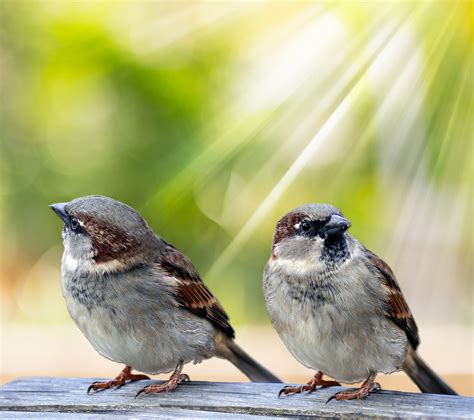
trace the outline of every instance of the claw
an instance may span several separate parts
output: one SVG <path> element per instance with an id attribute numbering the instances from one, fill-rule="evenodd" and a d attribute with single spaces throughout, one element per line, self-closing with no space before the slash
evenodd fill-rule
<path id="1" fill-rule="evenodd" d="M 333 386 L 340 386 L 339 382 L 333 381 L 328 381 L 323 379 L 323 373 L 319 370 L 310 381 L 304 385 L 299 387 L 287 385 L 279 391 L 278 398 L 283 394 L 287 395 L 292 394 L 296 394 L 301 393 L 304 391 L 308 391 L 307 394 L 309 394 L 316 390 L 318 386 L 322 388 Z"/>
<path id="2" fill-rule="evenodd" d="M 285 387 L 281 389 L 278 394 L 278 398 L 280 398 L 283 393 L 285 392 L 286 388 L 287 387 Z"/>
<path id="3" fill-rule="evenodd" d="M 364 382 L 360 388 L 356 390 L 352 391 L 347 391 L 339 392 L 331 396 L 326 402 L 327 405 L 332 399 L 341 400 L 345 400 L 362 399 L 367 397 L 371 392 L 381 390 L 380 384 L 374 382 L 375 376 L 376 378 L 376 373 L 372 373 Z"/>
<path id="4" fill-rule="evenodd" d="M 89 386 L 87 390 L 87 395 L 93 390 L 97 392 L 107 389 L 118 389 L 125 385 L 126 381 L 134 382 L 139 380 L 150 379 L 147 375 L 139 374 L 135 375 L 131 373 L 132 368 L 129 366 L 125 366 L 125 367 L 116 378 L 112 380 L 107 382 L 95 381 Z"/>
<path id="5" fill-rule="evenodd" d="M 287 394 L 294 393 L 299 393 L 302 391 L 303 387 L 295 387 L 288 385 L 287 385 L 280 390 L 278 394 L 278 398 L 280 398 L 282 394 L 289 395 Z"/>
<path id="6" fill-rule="evenodd" d="M 167 392 L 174 390 L 181 382 L 186 382 L 190 380 L 189 375 L 181 373 L 183 366 L 183 362 L 179 362 L 175 370 L 167 381 L 161 384 L 154 384 L 148 385 L 141 389 L 135 396 L 136 399 L 141 393 L 149 394 Z"/>
<path id="7" fill-rule="evenodd" d="M 106 389 L 114 388 L 115 386 L 114 381 L 106 382 L 104 382 L 96 381 L 88 387 L 87 392 L 89 395 L 92 389 L 94 392 L 98 392 L 102 391 Z M 104 386 L 95 386 L 99 384 L 104 384 Z"/>
<path id="8" fill-rule="evenodd" d="M 134 398 L 136 399 L 140 394 L 144 393 L 146 388 L 142 388 L 142 389 L 138 391 Z"/>
<path id="9" fill-rule="evenodd" d="M 110 383 L 98 381 L 95 381 L 88 387 L 87 391 L 87 395 L 88 393 L 89 395 L 92 390 L 96 392 L 98 392 L 106 389 L 114 387 L 111 385 L 113 381 L 108 382 Z M 109 384 L 109 386 L 105 387 L 96 387 L 97 384 Z"/>
<path id="10" fill-rule="evenodd" d="M 338 393 L 334 394 L 330 397 L 328 398 L 325 404 L 327 405 L 330 401 L 336 398 L 337 394 Z"/>

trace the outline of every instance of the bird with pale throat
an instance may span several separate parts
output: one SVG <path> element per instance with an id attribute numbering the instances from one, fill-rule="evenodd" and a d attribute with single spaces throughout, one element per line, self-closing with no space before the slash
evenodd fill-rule
<path id="1" fill-rule="evenodd" d="M 182 372 L 184 364 L 191 362 L 198 363 L 214 356 L 229 360 L 253 382 L 281 382 L 278 378 L 247 354 L 234 340 L 234 331 L 221 304 L 205 284 L 189 259 L 175 247 L 156 234 L 137 211 L 125 204 L 105 196 L 86 196 L 64 203 L 50 205 L 64 223 L 62 234 L 64 246 L 61 269 L 62 291 L 71 317 L 98 353 L 111 360 L 126 365 L 114 380 L 92 383 L 87 391 L 98 391 L 121 386 L 128 382 L 149 379 L 148 375 L 132 373 L 132 369 L 149 374 L 173 372 L 165 383 L 147 385 L 137 395 L 171 391 L 190 378 Z"/>

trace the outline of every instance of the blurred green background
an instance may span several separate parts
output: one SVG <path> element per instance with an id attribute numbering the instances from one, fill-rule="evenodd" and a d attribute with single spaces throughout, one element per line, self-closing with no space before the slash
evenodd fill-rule
<path id="1" fill-rule="evenodd" d="M 473 71 L 473 22 L 471 2 L 97 2 L 7 1 L 0 2 L 1 129 L 0 152 L 0 302 L 2 327 L 32 325 L 44 328 L 70 322 L 60 296 L 59 269 L 61 252 L 60 223 L 47 204 L 90 194 L 105 194 L 137 208 L 159 234 L 189 256 L 237 325 L 269 325 L 261 290 L 262 271 L 270 252 L 274 224 L 286 211 L 306 202 L 329 202 L 339 207 L 352 223 L 351 233 L 391 264 L 420 325 L 461 325 L 472 331 L 472 289 Z"/>

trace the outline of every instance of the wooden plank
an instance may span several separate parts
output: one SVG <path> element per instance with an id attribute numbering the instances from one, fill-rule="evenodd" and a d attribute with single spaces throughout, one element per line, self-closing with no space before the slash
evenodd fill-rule
<path id="1" fill-rule="evenodd" d="M 272 416 L 288 417 L 303 416 L 332 417 L 340 418 L 357 416 L 378 417 L 431 417 L 472 418 L 474 414 L 474 398 L 466 397 L 381 391 L 371 395 L 368 399 L 352 401 L 332 401 L 326 405 L 326 401 L 333 393 L 343 389 L 339 387 L 318 390 L 313 393 L 277 398 L 281 384 L 192 382 L 181 384 L 176 391 L 157 395 L 142 395 L 135 400 L 134 395 L 150 381 L 129 384 L 117 390 L 109 390 L 89 395 L 85 392 L 92 379 L 72 378 L 34 377 L 18 379 L 0 388 L 0 418 L 16 418 L 22 415 L 29 417 L 49 417 L 54 418 L 74 415 L 74 417 L 95 415 L 107 417 L 116 415 L 143 418 L 160 415 L 169 418 L 224 418 L 228 417 L 249 418 Z"/>

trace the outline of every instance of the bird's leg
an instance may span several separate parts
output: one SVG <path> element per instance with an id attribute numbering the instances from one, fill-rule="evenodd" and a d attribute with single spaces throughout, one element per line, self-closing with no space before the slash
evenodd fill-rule
<path id="1" fill-rule="evenodd" d="M 111 388 L 119 388 L 124 385 L 127 380 L 131 382 L 140 380 L 151 379 L 147 375 L 141 374 L 132 374 L 131 372 L 132 368 L 129 366 L 125 366 L 124 368 L 115 379 L 107 382 L 103 382 L 97 381 L 91 384 L 88 388 L 87 392 L 88 394 L 91 390 L 95 391 L 99 391 Z"/>
<path id="2" fill-rule="evenodd" d="M 364 382 L 358 390 L 352 391 L 345 391 L 339 392 L 335 394 L 328 399 L 326 403 L 327 403 L 333 399 L 339 400 L 343 400 L 362 399 L 367 397 L 371 392 L 380 390 L 381 389 L 379 384 L 375 382 L 376 373 L 372 373 Z"/>
<path id="3" fill-rule="evenodd" d="M 301 392 L 306 391 L 312 392 L 319 386 L 323 387 L 338 386 L 341 384 L 336 381 L 329 381 L 322 379 L 323 375 L 323 372 L 317 371 L 313 378 L 305 385 L 301 386 L 286 386 L 279 391 L 278 398 L 283 394 L 285 395 L 301 393 Z"/>
<path id="4" fill-rule="evenodd" d="M 189 375 L 181 373 L 183 368 L 183 363 L 184 362 L 180 361 L 177 366 L 175 370 L 167 381 L 161 384 L 152 384 L 147 386 L 142 389 L 136 394 L 135 398 L 139 396 L 142 393 L 148 394 L 155 393 L 169 392 L 177 388 L 178 384 L 184 381 L 190 381 Z"/>

